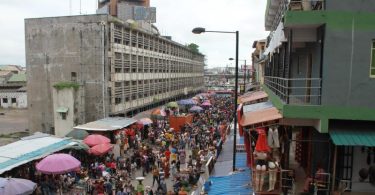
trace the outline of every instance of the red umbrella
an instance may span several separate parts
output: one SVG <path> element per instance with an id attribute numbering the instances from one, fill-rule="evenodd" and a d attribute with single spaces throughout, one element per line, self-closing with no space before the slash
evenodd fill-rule
<path id="1" fill-rule="evenodd" d="M 94 146 L 99 144 L 110 143 L 110 139 L 107 138 L 107 137 L 97 134 L 93 134 L 88 136 L 82 141 L 85 141 L 83 142 L 89 146 Z"/>
<path id="2" fill-rule="evenodd" d="M 89 153 L 94 155 L 99 156 L 103 155 L 109 152 L 113 147 L 111 144 L 107 143 L 103 143 L 103 144 L 96 145 L 89 149 Z"/>

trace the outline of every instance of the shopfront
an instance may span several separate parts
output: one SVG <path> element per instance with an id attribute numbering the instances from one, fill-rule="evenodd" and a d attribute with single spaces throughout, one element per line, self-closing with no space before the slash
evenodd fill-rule
<path id="1" fill-rule="evenodd" d="M 333 173 L 335 176 L 333 181 L 335 185 L 334 186 L 334 191 L 344 191 L 352 193 L 375 194 L 375 132 L 373 128 L 375 124 L 373 122 L 345 121 L 332 121 L 330 127 L 329 133 L 334 145 L 334 152 Z"/>

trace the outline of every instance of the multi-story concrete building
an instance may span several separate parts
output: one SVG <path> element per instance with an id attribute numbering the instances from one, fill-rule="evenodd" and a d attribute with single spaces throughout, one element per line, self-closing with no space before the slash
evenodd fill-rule
<path id="1" fill-rule="evenodd" d="M 254 50 L 251 56 L 252 56 L 252 67 L 253 67 L 255 71 L 255 75 L 254 75 L 256 79 L 255 80 L 261 84 L 264 84 L 264 72 L 265 66 L 264 68 L 265 57 L 263 54 L 264 50 L 265 52 L 266 40 L 262 39 L 264 40 L 260 40 L 254 41 L 252 46 L 254 49 Z"/>
<path id="2" fill-rule="evenodd" d="M 354 0 L 345 1 L 337 0 L 309 0 L 303 1 L 269 0 L 267 6 L 265 28 L 271 32 L 267 42 L 267 48 L 265 54 L 269 56 L 265 66 L 265 89 L 273 103 L 277 107 L 284 118 L 289 120 L 296 137 L 290 138 L 297 147 L 295 154 L 299 164 L 305 170 L 307 174 L 314 175 L 319 167 L 323 167 L 325 171 L 331 175 L 327 185 L 321 191 L 337 190 L 338 184 L 346 186 L 352 192 L 360 191 L 375 192 L 374 187 L 368 184 L 374 182 L 374 178 L 366 177 L 361 172 L 373 171 L 370 167 L 375 165 L 373 161 L 368 160 L 372 150 L 375 145 L 374 127 L 375 121 L 375 70 L 375 43 L 374 39 L 375 29 L 375 0 L 358 1 Z"/>
<path id="3" fill-rule="evenodd" d="M 59 108 L 59 113 L 63 111 L 76 115 L 73 126 L 113 115 L 130 115 L 175 98 L 188 95 L 203 88 L 204 82 L 204 56 L 190 51 L 187 47 L 158 35 L 157 31 L 153 33 L 143 30 L 135 25 L 123 21 L 109 15 L 82 15 L 74 16 L 28 19 L 25 20 L 26 63 L 27 64 L 29 97 L 28 101 L 30 112 L 30 130 L 34 131 L 39 130 L 50 132 L 55 128 L 53 121 L 57 111 L 53 109 L 53 105 L 62 106 L 61 104 L 54 104 L 53 88 L 68 88 L 73 86 L 75 92 L 68 97 L 74 97 L 74 104 L 68 103 L 73 110 Z M 68 81 L 72 83 L 62 83 Z"/>
<path id="4" fill-rule="evenodd" d="M 24 73 L 23 72 L 21 68 L 16 67 L 15 69 L 11 68 L 11 69 L 0 70 L 0 108 L 27 108 L 27 103 L 26 80 L 26 74 Z"/>

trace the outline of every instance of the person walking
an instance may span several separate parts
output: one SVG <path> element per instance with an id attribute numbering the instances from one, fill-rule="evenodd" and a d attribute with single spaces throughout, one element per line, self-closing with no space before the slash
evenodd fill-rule
<path id="1" fill-rule="evenodd" d="M 152 185 L 153 187 L 156 179 L 158 186 L 160 185 L 159 170 L 156 166 L 154 166 L 152 171 L 153 177 L 153 183 Z"/>

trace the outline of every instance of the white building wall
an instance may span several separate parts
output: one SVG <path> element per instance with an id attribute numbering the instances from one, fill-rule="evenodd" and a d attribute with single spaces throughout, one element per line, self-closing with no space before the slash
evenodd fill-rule
<path id="1" fill-rule="evenodd" d="M 75 98 L 74 93 L 74 89 L 70 88 L 66 88 L 59 90 L 53 89 L 53 114 L 55 131 L 55 135 L 63 137 L 64 136 L 70 132 L 73 128 L 74 124 L 74 102 Z M 62 114 L 56 112 L 59 107 L 64 107 L 68 108 L 68 112 L 66 114 L 66 119 L 62 119 Z"/>
<path id="2" fill-rule="evenodd" d="M 3 108 L 27 108 L 27 93 L 25 92 L 0 92 L 0 107 Z M 12 103 L 12 98 L 16 98 L 16 102 L 14 103 Z"/>

